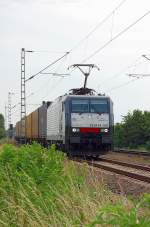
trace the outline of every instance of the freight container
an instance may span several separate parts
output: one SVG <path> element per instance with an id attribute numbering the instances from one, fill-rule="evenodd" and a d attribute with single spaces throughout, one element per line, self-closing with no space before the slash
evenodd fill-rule
<path id="1" fill-rule="evenodd" d="M 25 121 L 23 118 L 19 123 L 19 137 L 21 138 L 25 138 L 26 135 L 24 134 L 26 133 L 25 130 Z"/>
<path id="2" fill-rule="evenodd" d="M 39 126 L 38 113 L 38 109 L 31 113 L 32 115 L 32 139 L 38 139 L 39 137 Z"/>
<path id="3" fill-rule="evenodd" d="M 15 136 L 17 138 L 21 138 L 25 137 L 25 121 L 22 120 L 22 131 L 21 128 L 21 121 L 20 121 L 16 123 Z"/>
<path id="4" fill-rule="evenodd" d="M 32 137 L 32 114 L 29 114 L 26 118 L 26 137 L 27 139 L 31 139 Z"/>
<path id="5" fill-rule="evenodd" d="M 17 122 L 16 125 L 16 138 L 19 138 L 19 122 Z"/>

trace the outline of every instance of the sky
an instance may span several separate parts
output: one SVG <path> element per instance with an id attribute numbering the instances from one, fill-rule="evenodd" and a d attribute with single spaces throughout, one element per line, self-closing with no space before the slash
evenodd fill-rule
<path id="1" fill-rule="evenodd" d="M 26 52 L 26 78 L 30 77 L 66 53 L 70 51 L 70 53 L 56 64 L 44 71 L 44 73 L 53 73 L 70 74 L 63 78 L 49 74 L 40 74 L 26 83 L 27 113 L 29 113 L 40 106 L 43 101 L 52 101 L 59 96 L 68 92 L 71 88 L 75 88 L 83 86 L 84 77 L 78 69 L 68 71 L 68 67 L 77 63 L 88 63 L 97 65 L 100 69 L 100 71 L 93 69 L 89 78 L 87 86 L 96 90 L 97 92 L 104 93 L 112 98 L 114 105 L 114 110 L 115 122 L 120 122 L 125 115 L 130 111 L 137 109 L 150 111 L 150 77 L 140 77 L 139 79 L 127 76 L 130 74 L 150 74 L 150 61 L 141 56 L 144 55 L 150 58 L 150 13 L 114 40 L 116 36 L 131 25 L 145 14 L 150 11 L 150 0 L 91 0 L 0 0 L 0 101 L 0 112 L 5 114 L 5 105 L 8 106 L 8 92 L 12 92 L 12 123 L 16 123 L 20 118 L 20 79 L 21 75 L 20 71 L 21 67 L 20 62 L 21 48 L 34 51 L 33 53 Z"/>

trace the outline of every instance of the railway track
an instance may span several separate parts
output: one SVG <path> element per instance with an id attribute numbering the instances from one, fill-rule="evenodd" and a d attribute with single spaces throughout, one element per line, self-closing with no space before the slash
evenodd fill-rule
<path id="1" fill-rule="evenodd" d="M 134 154 L 137 155 L 150 156 L 150 152 L 146 151 L 132 150 L 125 149 L 121 148 L 123 149 L 119 148 L 115 148 L 113 152 L 120 153 Z"/>
<path id="2" fill-rule="evenodd" d="M 96 161 L 90 160 L 77 159 L 73 159 L 74 161 L 81 162 L 81 163 L 84 162 L 88 163 L 88 165 L 111 172 L 112 173 L 120 174 L 120 175 L 129 177 L 135 180 L 139 180 L 143 182 L 150 183 L 150 167 L 141 165 L 133 164 L 119 161 L 115 160 L 113 160 L 105 158 L 100 158 Z"/>

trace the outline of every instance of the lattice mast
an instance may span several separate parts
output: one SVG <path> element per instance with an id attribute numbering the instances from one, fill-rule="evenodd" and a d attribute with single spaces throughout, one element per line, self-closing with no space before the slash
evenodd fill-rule
<path id="1" fill-rule="evenodd" d="M 21 118 L 20 133 L 22 141 L 24 144 L 26 141 L 26 134 L 25 136 L 26 130 L 25 131 L 26 126 L 26 91 L 25 76 L 25 50 L 23 47 L 21 50 Z"/>
<path id="2" fill-rule="evenodd" d="M 8 128 L 10 128 L 11 122 L 11 92 L 8 92 Z"/>

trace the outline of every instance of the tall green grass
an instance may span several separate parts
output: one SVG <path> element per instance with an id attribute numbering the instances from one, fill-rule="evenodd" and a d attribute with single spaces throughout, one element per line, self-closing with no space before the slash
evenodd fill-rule
<path id="1" fill-rule="evenodd" d="M 136 209 L 136 217 L 133 223 L 141 222 L 144 218 L 144 223 L 149 224 L 150 220 L 146 214 L 147 219 L 145 218 L 145 214 L 140 214 L 139 210 L 144 206 L 144 210 L 149 213 L 149 209 L 148 205 L 150 201 L 149 197 L 142 202 L 134 204 L 127 199 L 113 194 L 93 175 L 89 178 L 89 171 L 87 165 L 76 165 L 67 159 L 64 153 L 56 150 L 53 145 L 50 149 L 46 149 L 35 143 L 32 145 L 23 146 L 18 148 L 12 145 L 4 145 L 0 153 L 0 226 L 23 227 L 30 226 L 32 227 L 41 226 L 45 227 L 50 226 L 58 227 L 67 226 L 121 226 L 120 223 L 128 223 L 121 218 L 126 217 L 129 221 L 132 216 L 133 215 L 125 216 L 126 213 L 135 213 L 134 209 Z M 130 226 L 139 226 L 139 225 L 128 225 Z M 149 225 L 141 225 L 143 227 Z M 119 206 L 123 209 L 117 207 Z"/>

